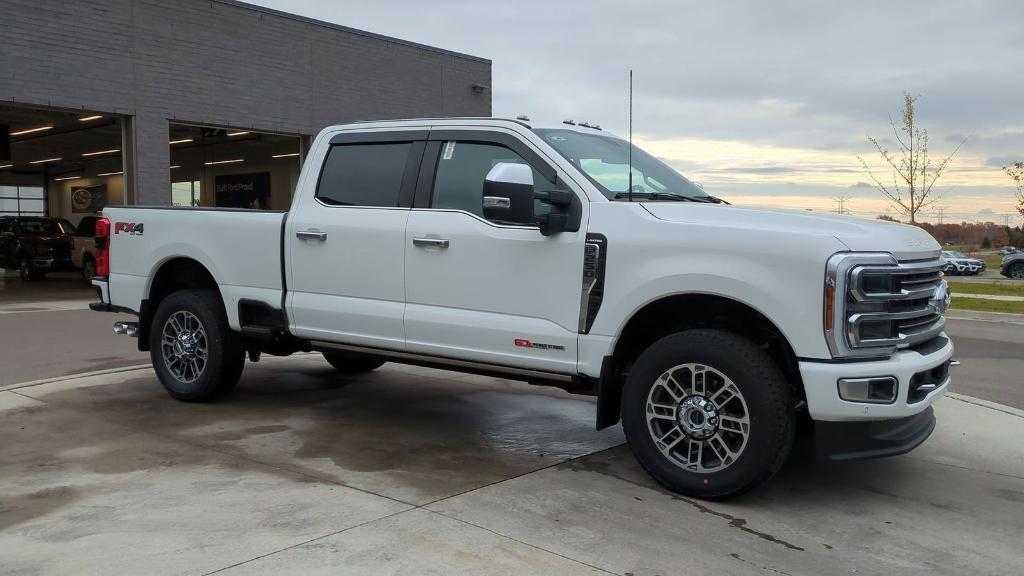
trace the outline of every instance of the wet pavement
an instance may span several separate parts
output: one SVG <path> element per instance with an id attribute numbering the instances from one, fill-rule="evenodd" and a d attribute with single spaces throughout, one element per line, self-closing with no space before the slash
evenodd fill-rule
<path id="1" fill-rule="evenodd" d="M 241 574 L 634 574 L 912 574 L 1019 574 L 1019 540 L 1024 531 L 1024 411 L 958 396 L 943 398 L 936 407 L 940 426 L 926 445 L 902 457 L 839 465 L 814 463 L 807 438 L 801 439 L 790 462 L 769 485 L 733 502 L 706 503 L 669 493 L 650 480 L 633 460 L 618 428 L 595 432 L 593 400 L 503 380 L 390 364 L 373 373 L 355 377 L 338 376 L 318 354 L 248 364 L 240 386 L 225 402 L 189 405 L 169 399 L 146 368 L 0 391 L 0 574 L 205 574 L 218 571 Z"/>

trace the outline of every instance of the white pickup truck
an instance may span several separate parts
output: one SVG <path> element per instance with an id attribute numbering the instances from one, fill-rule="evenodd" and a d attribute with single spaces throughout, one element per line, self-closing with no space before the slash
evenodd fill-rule
<path id="1" fill-rule="evenodd" d="M 798 420 L 812 421 L 820 458 L 842 460 L 906 453 L 925 440 L 936 425 L 931 405 L 948 385 L 953 346 L 942 330 L 949 300 L 938 244 L 917 227 L 807 212 L 752 209 L 728 205 L 635 146 L 628 167 L 628 142 L 594 128 L 570 124 L 543 126 L 515 120 L 451 118 L 351 124 L 326 129 L 314 140 L 298 182 L 290 212 L 208 208 L 108 207 L 97 229 L 97 310 L 135 313 L 139 321 L 115 324 L 115 331 L 138 337 L 139 350 L 150 350 L 157 377 L 172 397 L 189 402 L 221 398 L 236 385 L 247 357 L 319 350 L 341 372 L 368 371 L 388 361 L 499 375 L 597 396 L 597 428 L 622 423 L 628 442 L 642 466 L 667 488 L 711 500 L 736 495 L 769 478 L 786 460 Z"/>

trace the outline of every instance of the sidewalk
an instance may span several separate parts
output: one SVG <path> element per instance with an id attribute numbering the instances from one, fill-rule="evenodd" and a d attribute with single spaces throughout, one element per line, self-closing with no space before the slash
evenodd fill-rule
<path id="1" fill-rule="evenodd" d="M 979 294 L 959 293 L 955 292 L 951 294 L 955 298 L 963 297 L 970 298 L 999 301 L 1015 302 L 1024 301 L 1024 296 L 997 295 L 983 294 Z"/>

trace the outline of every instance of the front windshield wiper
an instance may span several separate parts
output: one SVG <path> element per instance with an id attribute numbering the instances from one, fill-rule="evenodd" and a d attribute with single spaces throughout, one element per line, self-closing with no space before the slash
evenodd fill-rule
<path id="1" fill-rule="evenodd" d="M 725 202 L 720 199 L 710 196 L 690 196 L 667 192 L 634 192 L 630 194 L 626 192 L 618 192 L 614 195 L 614 199 L 626 199 L 630 197 L 649 200 L 686 201 L 694 202 L 713 203 L 720 203 Z"/>

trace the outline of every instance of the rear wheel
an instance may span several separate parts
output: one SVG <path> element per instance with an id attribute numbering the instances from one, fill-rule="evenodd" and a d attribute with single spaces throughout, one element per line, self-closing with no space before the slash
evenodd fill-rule
<path id="1" fill-rule="evenodd" d="M 1016 279 L 1024 279 L 1024 263 L 1016 263 L 1011 266 L 1008 270 L 1008 277 Z"/>
<path id="2" fill-rule="evenodd" d="M 151 359 L 159 380 L 169 394 L 180 401 L 203 402 L 221 398 L 234 388 L 244 367 L 245 353 L 240 336 L 229 328 L 220 294 L 213 290 L 181 290 L 168 295 L 159 305 L 153 319 L 150 331 Z"/>
<path id="3" fill-rule="evenodd" d="M 86 283 L 91 285 L 92 278 L 95 276 L 95 263 L 92 257 L 86 256 L 83 262 L 82 271 L 82 276 Z"/>
<path id="4" fill-rule="evenodd" d="M 673 490 L 687 495 L 709 499 L 723 499 L 740 494 L 767 480 L 780 468 L 789 453 L 795 428 L 790 387 L 782 373 L 766 352 L 741 336 L 723 331 L 702 329 L 682 332 L 665 337 L 651 346 L 636 360 L 625 383 L 622 410 L 623 427 L 630 447 L 641 464 L 653 478 Z"/>
<path id="5" fill-rule="evenodd" d="M 344 352 L 324 352 L 323 354 L 328 363 L 338 371 L 342 373 L 354 374 L 368 372 L 376 369 L 383 365 L 387 360 L 374 356 L 356 353 Z"/>

